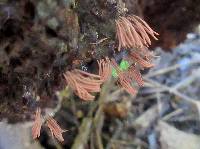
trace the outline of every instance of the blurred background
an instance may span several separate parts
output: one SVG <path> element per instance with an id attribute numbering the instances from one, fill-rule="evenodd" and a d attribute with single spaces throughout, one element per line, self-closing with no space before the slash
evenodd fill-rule
<path id="1" fill-rule="evenodd" d="M 0 121 L 0 149 L 117 149 L 200 149 L 200 45 L 200 0 L 194 0 L 71 0 L 0 0 Z M 74 68 L 96 72 L 97 68 L 96 60 L 114 50 L 115 40 L 115 29 L 116 9 L 119 4 L 127 8 L 129 14 L 135 14 L 144 19 L 154 30 L 160 34 L 158 41 L 152 41 L 152 46 L 148 48 L 156 55 L 153 61 L 155 67 L 142 72 L 145 85 L 139 89 L 137 96 L 131 96 L 115 84 L 112 78 L 103 85 L 101 93 L 96 95 L 95 101 L 84 101 L 78 98 L 66 85 L 62 74 L 67 70 Z M 54 138 L 46 127 L 42 127 L 41 136 L 36 140 L 32 140 L 31 129 L 33 123 L 36 106 L 41 106 L 43 115 L 52 114 L 62 128 L 68 130 L 63 135 L 65 141 L 61 143 Z M 109 39 L 99 44 L 90 44 L 98 42 L 105 38 Z"/>

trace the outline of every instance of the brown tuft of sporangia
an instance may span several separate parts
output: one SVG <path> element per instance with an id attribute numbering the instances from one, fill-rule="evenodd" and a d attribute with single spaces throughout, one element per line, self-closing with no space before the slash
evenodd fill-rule
<path id="1" fill-rule="evenodd" d="M 62 135 L 63 132 L 66 132 L 66 130 L 61 129 L 61 128 L 57 122 L 57 121 L 52 118 L 54 117 L 49 116 L 45 119 L 42 118 L 41 112 L 41 108 L 38 107 L 36 110 L 34 123 L 32 127 L 32 135 L 33 139 L 36 139 L 40 137 L 41 127 L 43 123 L 43 122 L 47 124 L 45 125 L 49 128 L 52 135 L 54 137 L 59 141 L 62 142 L 64 141 L 64 139 Z"/>
<path id="2" fill-rule="evenodd" d="M 66 132 L 66 130 L 61 129 L 61 128 L 58 124 L 56 120 L 55 120 L 51 117 L 49 116 L 47 119 L 47 120 L 46 124 L 48 128 L 49 128 L 53 138 L 54 136 L 58 141 L 63 142 L 64 140 L 63 136 L 62 135 L 63 132 Z"/>
<path id="3" fill-rule="evenodd" d="M 35 114 L 35 118 L 34 123 L 32 129 L 32 135 L 33 139 L 35 139 L 39 137 L 40 135 L 41 128 L 42 124 L 41 111 L 40 107 L 39 109 L 38 107 Z"/>
<path id="4" fill-rule="evenodd" d="M 156 35 L 160 35 L 157 32 L 153 31 L 149 25 L 143 20 L 139 17 L 134 15 L 133 16 L 123 17 L 118 17 L 120 18 L 116 20 L 116 33 L 118 40 L 119 44 L 118 49 L 119 52 L 121 49 L 122 48 L 140 48 L 147 47 L 152 44 L 149 36 L 153 37 L 155 40 L 159 40 L 156 37 Z"/>

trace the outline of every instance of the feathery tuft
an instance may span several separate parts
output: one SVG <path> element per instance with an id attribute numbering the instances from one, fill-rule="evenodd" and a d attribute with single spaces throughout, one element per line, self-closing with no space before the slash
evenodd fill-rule
<path id="1" fill-rule="evenodd" d="M 106 57 L 106 59 L 97 60 L 99 67 L 99 76 L 101 76 L 101 80 L 104 82 L 110 77 L 111 73 L 111 66 L 109 58 Z"/>
<path id="2" fill-rule="evenodd" d="M 135 51 L 131 51 L 129 55 L 129 57 L 143 68 L 150 68 L 154 66 L 155 65 L 151 63 L 147 57 L 145 57 L 143 58 L 142 54 L 141 56 L 139 52 Z"/>
<path id="3" fill-rule="evenodd" d="M 90 93 L 99 92 L 100 92 L 100 86 L 102 83 L 101 76 L 85 72 L 84 71 L 75 69 L 76 70 L 68 71 L 64 74 L 65 79 L 69 86 L 75 93 L 78 96 L 82 99 L 85 100 L 93 100 L 95 96 L 94 96 Z"/>
<path id="4" fill-rule="evenodd" d="M 118 76 L 118 81 L 119 85 L 123 88 L 129 93 L 133 95 L 135 95 L 137 93 L 136 89 L 133 88 L 131 84 L 132 82 L 132 81 L 128 73 L 126 72 L 122 72 L 118 66 L 115 60 L 113 59 L 111 60 L 112 66 L 116 69 Z"/>
<path id="5" fill-rule="evenodd" d="M 126 48 L 140 48 L 147 47 L 152 44 L 149 36 L 153 37 L 155 40 L 159 40 L 156 37 L 156 35 L 160 35 L 157 32 L 153 31 L 149 25 L 143 20 L 139 17 L 134 15 L 133 16 L 123 17 L 119 17 L 118 21 L 117 19 L 116 22 L 116 34 L 119 41 L 118 51 L 122 50 L 121 49 L 121 47 Z"/>
<path id="6" fill-rule="evenodd" d="M 35 115 L 35 119 L 32 129 L 32 135 L 33 139 L 35 139 L 39 137 L 40 135 L 41 128 L 42 124 L 41 113 L 41 109 L 39 108 L 37 108 Z"/>
<path id="7" fill-rule="evenodd" d="M 137 66 L 133 64 L 129 69 L 128 72 L 129 76 L 138 83 L 139 86 L 143 86 L 144 84 L 144 82 L 141 74 L 139 68 L 137 68 Z"/>
<path id="8" fill-rule="evenodd" d="M 47 122 L 46 123 L 48 128 L 49 128 L 52 135 L 53 136 L 57 139 L 59 140 L 57 141 L 63 142 L 64 140 L 63 136 L 62 135 L 63 131 L 64 132 L 66 131 L 62 129 L 61 128 L 58 124 L 53 118 L 49 116 L 47 119 Z"/>

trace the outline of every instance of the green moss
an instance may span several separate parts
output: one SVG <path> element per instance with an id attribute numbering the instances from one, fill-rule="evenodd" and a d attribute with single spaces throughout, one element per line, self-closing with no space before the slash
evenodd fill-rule
<path id="1" fill-rule="evenodd" d="M 116 69 L 112 68 L 112 76 L 115 78 L 119 77 L 118 76 Z"/>
<path id="2" fill-rule="evenodd" d="M 128 61 L 124 60 L 122 60 L 120 64 L 120 70 L 125 71 L 129 68 L 130 65 L 129 65 Z"/>
<path id="3" fill-rule="evenodd" d="M 122 71 L 124 71 L 128 70 L 129 66 L 130 68 L 130 63 L 129 65 L 128 61 L 124 60 L 122 60 L 119 65 L 119 69 Z M 119 77 L 118 76 L 116 69 L 112 68 L 112 76 L 115 78 Z"/>

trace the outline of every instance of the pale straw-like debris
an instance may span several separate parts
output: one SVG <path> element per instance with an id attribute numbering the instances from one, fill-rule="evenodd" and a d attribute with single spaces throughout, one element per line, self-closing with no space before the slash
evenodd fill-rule
<path id="1" fill-rule="evenodd" d="M 55 120 L 51 117 L 49 116 L 47 119 L 46 124 L 47 126 L 50 130 L 52 137 L 56 137 L 55 138 L 59 140 L 57 141 L 63 142 L 64 140 L 63 136 L 62 135 L 63 132 L 66 132 L 66 130 L 61 129 L 61 128 L 58 124 L 56 120 Z"/>
<path id="2" fill-rule="evenodd" d="M 120 18 L 116 21 L 117 39 L 118 37 L 119 43 L 118 49 L 120 52 L 121 48 L 121 47 L 126 48 L 140 48 L 147 47 L 152 44 L 149 36 L 153 37 L 155 40 L 159 40 L 156 37 L 157 33 L 151 29 L 149 25 L 143 20 L 139 17 L 134 15 L 133 16 L 123 17 L 118 17 Z"/>
<path id="3" fill-rule="evenodd" d="M 41 128 L 42 124 L 41 111 L 40 107 L 39 109 L 38 107 L 35 114 L 35 119 L 32 129 L 32 135 L 33 139 L 35 139 L 39 137 L 40 135 Z"/>
<path id="4" fill-rule="evenodd" d="M 106 57 L 106 59 L 97 60 L 99 68 L 99 76 L 101 76 L 101 80 L 104 82 L 109 78 L 111 74 L 111 69 L 112 71 L 110 62 L 109 58 Z"/>
<path id="5" fill-rule="evenodd" d="M 91 94 L 91 93 L 98 92 L 100 92 L 100 85 L 101 85 L 103 81 L 101 80 L 101 76 L 93 74 L 80 70 L 74 69 L 76 70 L 68 71 L 67 71 L 64 75 L 66 81 L 69 86 L 75 93 L 78 96 L 82 99 L 85 100 L 92 100 L 96 97 Z"/>

